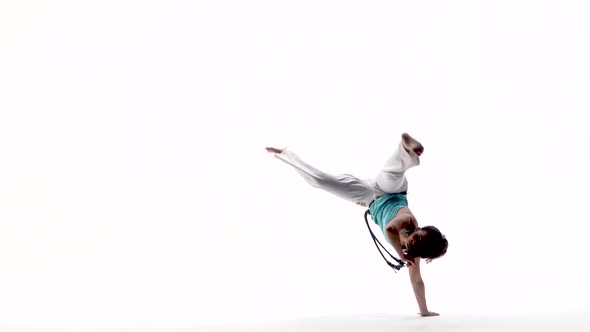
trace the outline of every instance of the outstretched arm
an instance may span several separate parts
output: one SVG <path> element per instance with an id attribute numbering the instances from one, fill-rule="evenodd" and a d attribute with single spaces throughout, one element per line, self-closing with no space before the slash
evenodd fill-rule
<path id="1" fill-rule="evenodd" d="M 409 266 L 408 267 L 410 279 L 412 286 L 420 311 L 420 315 L 424 317 L 431 316 L 438 316 L 439 314 L 428 310 L 425 295 L 425 286 L 421 276 L 420 269 L 420 258 L 416 258 L 415 263 Z"/>

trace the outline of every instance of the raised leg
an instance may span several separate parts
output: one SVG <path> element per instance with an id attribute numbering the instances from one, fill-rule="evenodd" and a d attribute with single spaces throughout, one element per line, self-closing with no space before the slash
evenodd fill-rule
<path id="1" fill-rule="evenodd" d="M 292 166 L 308 183 L 314 187 L 322 189 L 348 201 L 365 206 L 367 206 L 375 197 L 375 193 L 373 187 L 367 182 L 349 174 L 342 174 L 334 175 L 321 171 L 301 160 L 293 151 L 286 149 L 267 148 L 268 152 L 275 153 L 275 157 Z"/>
<path id="2" fill-rule="evenodd" d="M 408 183 L 405 173 L 409 168 L 416 166 L 420 164 L 419 156 L 423 153 L 424 149 L 422 145 L 405 132 L 402 136 L 401 141 L 397 148 L 387 161 L 375 178 L 372 184 L 378 197 L 388 193 L 397 193 L 407 191 Z"/>

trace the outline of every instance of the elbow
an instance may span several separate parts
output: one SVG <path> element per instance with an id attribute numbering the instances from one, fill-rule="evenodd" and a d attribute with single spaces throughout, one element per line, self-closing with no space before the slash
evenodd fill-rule
<path id="1" fill-rule="evenodd" d="M 414 288 L 415 287 L 424 287 L 424 283 L 422 279 L 420 278 L 416 279 L 412 279 L 411 282 Z"/>
<path id="2" fill-rule="evenodd" d="M 420 285 L 424 285 L 423 279 L 422 279 L 421 275 L 417 274 L 411 274 L 410 277 L 411 284 L 415 286 Z"/>
<path id="3" fill-rule="evenodd" d="M 412 280 L 412 288 L 415 289 L 424 289 L 424 281 L 421 280 L 423 279 L 418 279 L 420 280 Z"/>

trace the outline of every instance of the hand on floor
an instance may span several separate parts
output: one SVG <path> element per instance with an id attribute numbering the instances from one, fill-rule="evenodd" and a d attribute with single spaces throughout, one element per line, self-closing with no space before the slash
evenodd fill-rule
<path id="1" fill-rule="evenodd" d="M 267 152 L 271 153 L 275 153 L 279 154 L 282 153 L 283 149 L 280 149 L 272 147 L 266 147 Z"/>

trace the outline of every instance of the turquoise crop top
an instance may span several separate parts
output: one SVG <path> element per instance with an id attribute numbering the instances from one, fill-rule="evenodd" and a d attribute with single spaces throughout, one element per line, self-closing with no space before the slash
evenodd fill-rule
<path id="1" fill-rule="evenodd" d="M 406 193 L 396 193 L 392 194 L 387 194 L 379 197 L 372 202 L 369 206 L 370 215 L 374 221 L 380 228 L 383 234 L 385 235 L 385 228 L 390 221 L 395 217 L 401 208 L 408 208 L 408 202 L 406 197 Z M 401 230 L 400 233 L 410 233 L 414 231 L 413 227 L 411 228 Z"/>

